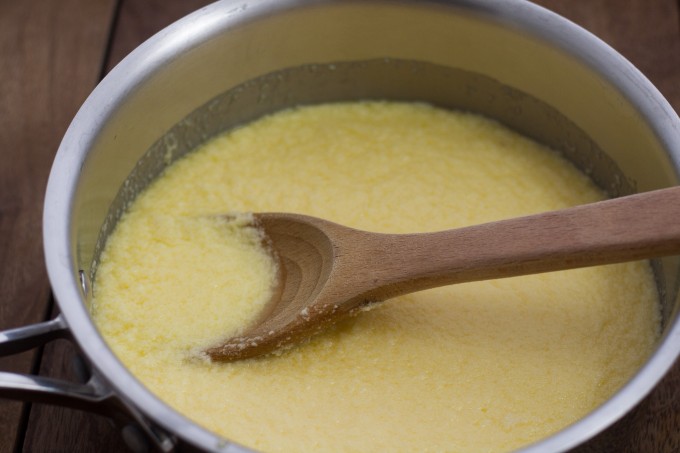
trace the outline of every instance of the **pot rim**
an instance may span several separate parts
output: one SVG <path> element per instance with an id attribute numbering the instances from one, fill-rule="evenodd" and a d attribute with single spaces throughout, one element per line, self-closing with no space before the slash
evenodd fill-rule
<path id="1" fill-rule="evenodd" d="M 78 279 L 76 258 L 73 253 L 71 219 L 80 169 L 99 132 L 119 103 L 135 85 L 168 63 L 178 54 L 185 52 L 242 21 L 306 5 L 334 3 L 330 0 L 251 0 L 245 3 L 223 0 L 196 11 L 164 29 L 142 44 L 116 66 L 91 93 L 74 118 L 60 145 L 49 176 L 43 212 L 43 236 L 45 257 L 49 279 L 56 299 L 74 338 L 89 359 L 122 400 L 138 408 L 156 423 L 171 433 L 205 450 L 232 451 L 242 448 L 201 427 L 169 407 L 143 386 L 115 356 L 98 332 L 90 317 Z M 586 65 L 620 90 L 650 124 L 665 147 L 676 169 L 680 168 L 680 120 L 674 110 L 645 76 L 606 43 L 574 23 L 540 6 L 521 0 L 438 0 L 427 2 L 400 2 L 420 7 L 428 5 L 461 7 L 494 21 L 500 21 L 560 49 Z M 614 423 L 646 396 L 670 368 L 680 353 L 680 322 L 677 317 L 649 360 L 627 384 L 601 406 L 570 426 L 522 450 L 528 453 L 567 450 L 591 438 Z M 377 4 L 395 2 L 387 0 L 373 0 Z"/>

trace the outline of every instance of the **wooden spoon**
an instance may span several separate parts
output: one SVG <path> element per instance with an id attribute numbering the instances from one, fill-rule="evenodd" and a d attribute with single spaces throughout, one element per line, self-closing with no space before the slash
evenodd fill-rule
<path id="1" fill-rule="evenodd" d="M 523 275 L 657 257 L 680 253 L 680 187 L 674 187 L 546 213 L 440 232 L 416 234 L 381 234 L 357 230 L 317 218 L 297 214 L 271 213 L 254 214 L 254 221 L 264 232 L 273 250 L 280 260 L 279 286 L 267 312 L 243 334 L 205 351 L 213 361 L 227 361 L 255 357 L 301 341 L 325 329 L 338 320 L 361 310 L 374 302 L 425 289 L 458 283 Z"/>

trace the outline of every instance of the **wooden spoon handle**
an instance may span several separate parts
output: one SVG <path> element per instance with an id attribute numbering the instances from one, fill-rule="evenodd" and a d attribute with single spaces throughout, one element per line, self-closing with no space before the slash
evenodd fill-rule
<path id="1" fill-rule="evenodd" d="M 363 284 L 353 284 L 371 298 L 379 300 L 414 291 L 449 284 L 538 273 L 676 254 L 680 254 L 680 187 L 674 187 L 546 213 L 464 228 L 433 233 L 406 235 L 377 235 L 357 236 L 352 240 L 366 240 L 367 253 L 362 254 L 363 263 L 348 263 L 356 273 L 357 266 L 366 271 Z"/>

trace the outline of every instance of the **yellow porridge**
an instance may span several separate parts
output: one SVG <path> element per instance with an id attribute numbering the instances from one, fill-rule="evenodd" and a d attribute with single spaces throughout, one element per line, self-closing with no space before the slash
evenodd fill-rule
<path id="1" fill-rule="evenodd" d="M 308 343 L 272 356 L 232 363 L 213 363 L 192 359 L 196 352 L 236 333 L 255 319 L 270 295 L 275 266 L 268 255 L 253 245 L 259 240 L 257 231 L 226 222 L 219 214 L 233 212 L 283 211 L 309 214 L 365 230 L 400 233 L 443 230 L 602 200 L 603 195 L 591 182 L 557 154 L 483 117 L 412 103 L 362 102 L 302 107 L 277 113 L 216 138 L 173 165 L 138 197 L 108 240 L 95 281 L 93 317 L 114 352 L 151 391 L 192 420 L 233 441 L 263 451 L 401 451 L 504 452 L 526 445 L 569 425 L 610 397 L 647 358 L 657 335 L 657 292 L 648 263 L 638 262 L 445 287 L 393 299 L 342 323 Z"/>

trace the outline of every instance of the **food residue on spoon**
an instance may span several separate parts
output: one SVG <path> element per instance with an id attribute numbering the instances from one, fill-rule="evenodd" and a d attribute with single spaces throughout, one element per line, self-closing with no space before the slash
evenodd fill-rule
<path id="1" fill-rule="evenodd" d="M 95 282 L 93 316 L 111 348 L 139 380 L 172 407 L 204 427 L 238 443 L 265 451 L 511 451 L 562 429 L 602 403 L 627 381 L 650 354 L 658 331 L 657 292 L 648 262 L 637 262 L 444 287 L 396 298 L 341 324 L 301 346 L 259 359 L 217 364 L 186 360 L 187 354 L 239 332 L 255 320 L 270 298 L 277 265 L 252 235 L 239 236 L 218 213 L 276 211 L 309 214 L 365 230 L 400 233 L 443 230 L 592 202 L 604 197 L 591 181 L 556 153 L 484 117 L 415 103 L 357 102 L 295 108 L 268 116 L 216 138 L 177 162 L 136 199 L 107 242 Z"/>

